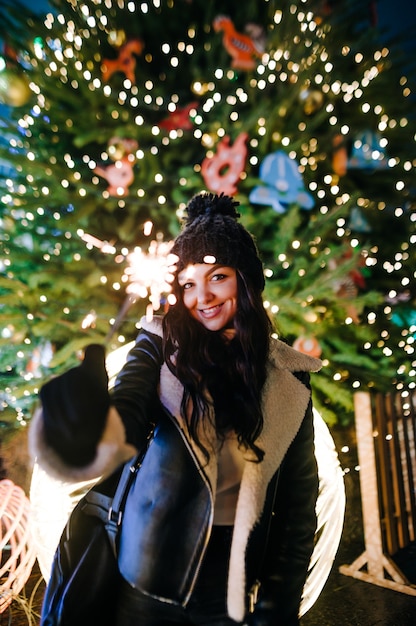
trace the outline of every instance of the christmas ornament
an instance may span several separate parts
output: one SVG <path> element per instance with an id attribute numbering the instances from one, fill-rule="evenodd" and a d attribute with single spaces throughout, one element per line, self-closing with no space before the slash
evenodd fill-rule
<path id="1" fill-rule="evenodd" d="M 8 106 L 15 107 L 20 107 L 26 105 L 32 94 L 27 76 L 25 74 L 21 69 L 16 66 L 14 67 L 7 67 L 2 71 L 0 73 L 0 102 Z"/>
<path id="2" fill-rule="evenodd" d="M 121 160 L 126 157 L 136 152 L 138 148 L 138 142 L 134 139 L 125 138 L 117 137 L 113 137 L 108 141 L 107 151 L 110 158 L 115 161 Z"/>
<path id="3" fill-rule="evenodd" d="M 345 139 L 343 135 L 338 134 L 334 137 L 333 142 L 332 168 L 335 174 L 339 176 L 345 176 L 347 172 L 347 163 L 348 157 Z"/>
<path id="4" fill-rule="evenodd" d="M 106 179 L 109 184 L 107 190 L 110 196 L 123 196 L 127 195 L 129 186 L 133 183 L 134 179 L 133 167 L 128 157 L 118 160 L 115 164 L 105 167 L 105 168 L 98 166 L 94 169 L 94 172 Z"/>
<path id="5" fill-rule="evenodd" d="M 19 61 L 19 59 L 17 51 L 6 41 L 3 46 L 3 53 L 6 60 L 6 65 L 10 62 L 16 65 Z"/>
<path id="6" fill-rule="evenodd" d="M 348 169 L 366 169 L 370 170 L 383 169 L 387 167 L 387 160 L 384 149 L 381 145 L 381 135 L 372 131 L 368 130 L 357 135 L 354 140 L 351 152 L 351 155 L 348 161 Z"/>
<path id="7" fill-rule="evenodd" d="M 213 192 L 218 193 L 223 193 L 227 195 L 234 195 L 237 191 L 237 184 L 241 174 L 244 170 L 247 153 L 246 141 L 248 137 L 248 133 L 242 132 L 236 139 L 233 145 L 230 148 L 230 139 L 227 135 L 220 141 L 217 147 L 217 151 L 214 156 L 205 158 L 201 165 L 201 173 L 208 189 Z"/>
<path id="8" fill-rule="evenodd" d="M 361 289 L 365 289 L 366 287 L 365 275 L 366 271 L 366 264 L 364 255 L 360 253 L 360 255 L 357 259 L 356 267 L 349 271 L 349 276 L 353 282 L 355 286 Z M 346 260 L 351 258 L 353 253 L 351 249 L 348 249 L 343 256 Z"/>
<path id="9" fill-rule="evenodd" d="M 303 105 L 303 109 L 306 115 L 312 115 L 322 108 L 324 101 L 324 97 L 321 91 L 317 90 L 311 90 L 306 88 L 300 91 L 300 99 Z"/>
<path id="10" fill-rule="evenodd" d="M 393 323 L 401 328 L 413 329 L 413 334 L 416 328 L 416 311 L 411 309 L 410 307 L 397 307 L 391 317 Z"/>
<path id="11" fill-rule="evenodd" d="M 298 351 L 313 357 L 318 358 L 322 355 L 322 349 L 318 341 L 315 337 L 309 336 L 300 336 L 293 342 L 293 348 Z"/>
<path id="12" fill-rule="evenodd" d="M 299 171 L 297 163 L 293 160 L 283 151 L 278 151 L 268 155 L 263 161 L 260 166 L 259 177 L 266 184 L 255 187 L 250 193 L 249 198 L 253 204 L 267 205 L 270 206 L 277 212 L 282 213 L 286 211 L 289 204 L 296 203 L 302 208 L 310 210 L 314 205 L 314 199 L 305 189 L 302 177 Z"/>
<path id="13" fill-rule="evenodd" d="M 196 109 L 198 105 L 198 102 L 192 102 L 186 106 L 182 108 L 178 108 L 172 112 L 164 119 L 159 123 L 159 128 L 160 128 L 168 132 L 179 129 L 186 130 L 191 130 L 193 126 L 192 120 L 190 116 L 191 111 Z"/>
<path id="14" fill-rule="evenodd" d="M 120 47 L 117 59 L 104 59 L 102 65 L 102 71 L 103 81 L 107 82 L 115 72 L 119 72 L 124 73 L 126 77 L 133 85 L 135 82 L 135 72 L 136 62 L 135 55 L 140 55 L 144 46 L 140 39 L 133 39 Z"/>
<path id="15" fill-rule="evenodd" d="M 235 28 L 233 23 L 229 17 L 220 15 L 213 21 L 213 27 L 216 32 L 223 32 L 223 45 L 232 58 L 231 66 L 235 69 L 249 70 L 256 67 L 256 58 L 261 58 L 264 48 L 258 41 L 246 34 L 239 33 Z"/>
<path id="16" fill-rule="evenodd" d="M 35 545 L 32 539 L 30 523 L 30 503 L 23 490 L 10 480 L 6 479 L 0 481 L 0 615 L 8 607 L 23 588 L 31 573 L 36 557 Z"/>
<path id="17" fill-rule="evenodd" d="M 353 207 L 351 210 L 348 226 L 349 229 L 356 232 L 367 233 L 371 232 L 371 227 L 361 211 L 358 207 Z"/>

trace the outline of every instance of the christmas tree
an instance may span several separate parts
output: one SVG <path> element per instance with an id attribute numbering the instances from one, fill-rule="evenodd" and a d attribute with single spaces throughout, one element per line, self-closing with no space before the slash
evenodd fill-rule
<path id="1" fill-rule="evenodd" d="M 169 242 L 178 231 L 181 212 L 193 194 L 204 189 L 233 195 L 240 203 L 241 219 L 255 237 L 266 267 L 266 304 L 282 338 L 301 350 L 323 358 L 323 372 L 313 380 L 315 403 L 329 423 L 351 420 L 353 390 L 360 388 L 382 389 L 415 386 L 415 196 L 414 177 L 415 119 L 410 116 L 412 84 L 404 74 L 401 46 L 381 44 L 373 3 L 360 0 L 252 0 L 245 3 L 196 0 L 82 0 L 52 0 L 50 13 L 39 15 L 11 0 L 2 0 L 3 69 L 0 74 L 0 99 L 10 111 L 2 120 L 0 197 L 0 362 L 3 423 L 12 426 L 29 418 L 41 383 L 77 363 L 77 353 L 88 343 L 106 341 L 110 351 L 135 338 L 142 313 L 163 311 L 168 290 L 164 274 Z"/>

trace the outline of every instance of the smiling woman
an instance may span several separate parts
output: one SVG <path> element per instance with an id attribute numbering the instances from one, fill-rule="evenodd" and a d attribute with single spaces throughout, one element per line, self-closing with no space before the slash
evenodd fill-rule
<path id="1" fill-rule="evenodd" d="M 123 456 L 145 448 L 149 432 L 155 431 L 125 505 L 118 546 L 118 589 L 111 608 L 115 617 L 110 626 L 165 626 L 172 623 L 226 626 L 243 623 L 253 626 L 294 626 L 299 623 L 302 595 L 315 542 L 319 478 L 314 443 L 314 429 L 309 372 L 320 370 L 321 361 L 299 352 L 275 338 L 274 329 L 263 303 L 264 272 L 252 235 L 238 221 L 237 203 L 229 196 L 200 193 L 188 203 L 186 220 L 169 253 L 176 256 L 172 287 L 174 298 L 163 318 L 141 319 L 141 330 L 110 392 L 101 346 L 89 346 L 81 366 L 51 380 L 41 389 L 42 411 L 31 421 L 33 450 L 43 468 L 84 479 L 109 474 Z M 51 574 L 43 609 L 42 626 L 55 625 L 54 600 L 60 593 Z M 92 623 L 101 607 L 89 607 Z M 80 626 L 79 617 L 65 622 L 70 626 Z"/>

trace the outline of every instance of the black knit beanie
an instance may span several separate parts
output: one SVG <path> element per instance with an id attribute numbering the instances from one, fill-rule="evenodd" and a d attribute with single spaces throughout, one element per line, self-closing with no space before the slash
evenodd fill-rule
<path id="1" fill-rule="evenodd" d="M 237 220 L 241 215 L 235 209 L 240 204 L 224 194 L 218 195 L 204 192 L 193 197 L 187 207 L 187 215 L 182 232 L 177 237 L 171 251 L 179 260 L 175 264 L 179 273 L 190 264 L 205 263 L 213 263 L 235 268 L 259 291 L 264 290 L 265 282 L 263 268 L 257 249 L 252 236 Z"/>

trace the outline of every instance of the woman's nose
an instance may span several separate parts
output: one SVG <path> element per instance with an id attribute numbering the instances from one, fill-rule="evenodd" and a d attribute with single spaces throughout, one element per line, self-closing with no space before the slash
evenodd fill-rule
<path id="1" fill-rule="evenodd" d="M 201 304 L 199 305 L 205 304 L 211 301 L 213 296 L 209 288 L 209 284 L 203 283 L 199 285 L 198 286 L 197 294 L 198 304 Z"/>

